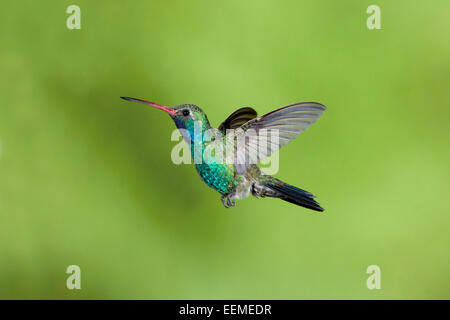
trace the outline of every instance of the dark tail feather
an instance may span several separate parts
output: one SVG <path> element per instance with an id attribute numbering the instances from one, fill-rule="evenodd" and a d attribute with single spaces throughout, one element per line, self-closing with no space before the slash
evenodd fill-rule
<path id="1" fill-rule="evenodd" d="M 286 184 L 278 180 L 277 182 L 264 184 L 264 186 L 278 193 L 278 197 L 283 200 L 294 204 L 308 208 L 313 210 L 321 212 L 325 210 L 314 200 L 315 196 L 309 192 L 298 188 L 291 185 Z"/>

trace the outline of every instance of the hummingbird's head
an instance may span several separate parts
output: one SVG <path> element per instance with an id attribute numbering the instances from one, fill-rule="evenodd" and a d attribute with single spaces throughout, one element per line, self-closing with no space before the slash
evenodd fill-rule
<path id="1" fill-rule="evenodd" d="M 191 104 L 184 104 L 170 108 L 175 111 L 175 114 L 171 115 L 178 129 L 186 129 L 190 131 L 194 127 L 194 123 L 197 122 L 201 125 L 202 129 L 209 129 L 209 122 L 205 114 L 202 109 L 195 105 Z"/>
<path id="2" fill-rule="evenodd" d="M 169 107 L 157 104 L 152 102 L 134 98 L 124 97 L 120 97 L 125 100 L 137 102 L 149 105 L 164 111 L 169 114 L 174 121 L 178 129 L 184 129 L 189 131 L 192 137 L 195 123 L 200 124 L 203 131 L 211 127 L 205 113 L 198 106 L 190 104 L 184 104 L 173 107 Z"/>

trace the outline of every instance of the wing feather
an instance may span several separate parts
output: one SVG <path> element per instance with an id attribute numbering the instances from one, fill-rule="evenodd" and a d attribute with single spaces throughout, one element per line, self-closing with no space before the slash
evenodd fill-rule
<path id="1" fill-rule="evenodd" d="M 223 134 L 225 134 L 227 129 L 235 129 L 240 127 L 252 119 L 257 117 L 257 112 L 252 108 L 248 107 L 244 107 L 237 110 L 230 115 L 225 121 L 221 123 L 218 129 Z"/>
<path id="2" fill-rule="evenodd" d="M 251 165 L 255 164 L 275 152 L 295 138 L 317 120 L 326 109 L 326 107 L 318 103 L 310 102 L 302 102 L 293 104 L 280 108 L 262 116 L 252 118 L 240 126 L 238 132 L 231 135 L 226 134 L 226 142 L 237 142 L 234 148 L 235 153 L 234 164 L 238 173 L 242 174 L 249 169 Z"/>

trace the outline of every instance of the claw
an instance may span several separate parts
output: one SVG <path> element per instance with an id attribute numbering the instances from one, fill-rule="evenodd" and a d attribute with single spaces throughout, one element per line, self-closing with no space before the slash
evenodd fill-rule
<path id="1" fill-rule="evenodd" d="M 225 208 L 229 208 L 228 203 L 228 198 L 224 196 L 223 197 L 222 195 L 221 200 Z"/>
<path id="2" fill-rule="evenodd" d="M 223 195 L 221 198 L 223 204 L 225 208 L 229 208 L 233 206 L 235 206 L 235 201 L 233 200 L 231 195 Z"/>

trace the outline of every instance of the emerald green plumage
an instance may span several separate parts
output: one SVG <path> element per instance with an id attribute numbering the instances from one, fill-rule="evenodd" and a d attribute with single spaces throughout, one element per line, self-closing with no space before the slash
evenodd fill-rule
<path id="1" fill-rule="evenodd" d="M 208 157 L 205 154 L 205 150 L 211 142 L 211 137 L 208 131 L 211 127 L 205 114 L 195 106 L 189 104 L 192 114 L 192 118 L 190 118 L 179 120 L 175 119 L 178 128 L 188 131 L 189 137 L 184 137 L 190 145 L 191 152 L 191 156 L 195 164 L 197 171 L 204 182 L 209 186 L 223 195 L 230 193 L 242 179 L 237 175 L 232 164 L 219 163 L 215 157 Z"/>
<path id="2" fill-rule="evenodd" d="M 200 176 L 205 183 L 209 186 L 217 191 L 223 195 L 225 195 L 232 192 L 241 179 L 235 176 L 234 172 L 229 166 L 221 164 L 196 164 L 196 168 Z"/>

